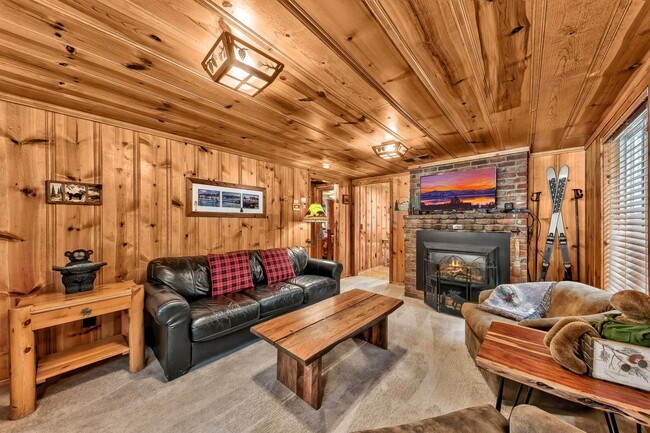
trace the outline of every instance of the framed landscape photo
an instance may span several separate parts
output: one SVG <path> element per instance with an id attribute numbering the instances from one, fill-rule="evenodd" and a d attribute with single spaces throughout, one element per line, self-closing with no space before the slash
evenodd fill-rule
<path id="1" fill-rule="evenodd" d="M 102 205 L 102 184 L 92 184 L 76 182 L 47 180 L 45 183 L 45 193 L 46 203 L 51 204 L 86 205 Z"/>
<path id="2" fill-rule="evenodd" d="M 186 216 L 232 217 L 257 218 L 266 216 L 265 188 L 261 187 L 227 183 L 193 178 L 187 178 L 187 199 Z"/>

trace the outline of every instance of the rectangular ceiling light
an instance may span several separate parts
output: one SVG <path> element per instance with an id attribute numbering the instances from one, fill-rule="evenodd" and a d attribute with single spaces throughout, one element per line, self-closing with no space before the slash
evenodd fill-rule
<path id="1" fill-rule="evenodd" d="M 407 147 L 400 142 L 396 141 L 389 141 L 377 146 L 373 146 L 373 149 L 378 156 L 384 159 L 389 159 L 400 158 L 404 156 L 408 150 Z"/>

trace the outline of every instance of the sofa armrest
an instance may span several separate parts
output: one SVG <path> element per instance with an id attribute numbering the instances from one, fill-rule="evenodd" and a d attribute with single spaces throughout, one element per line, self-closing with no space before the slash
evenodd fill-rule
<path id="1" fill-rule="evenodd" d="M 547 331 L 551 329 L 557 322 L 565 317 L 548 317 L 546 318 L 534 319 L 519 321 L 519 325 L 540 330 Z M 620 313 L 616 310 L 612 310 L 605 313 L 600 313 L 588 315 L 575 316 L 586 320 L 590 322 L 598 322 L 606 319 L 606 315 L 616 314 Z"/>
<path id="2" fill-rule="evenodd" d="M 191 314 L 189 305 L 186 299 L 165 285 L 145 283 L 145 310 L 152 319 L 148 321 L 150 329 L 151 341 L 147 342 L 151 345 L 167 379 L 172 380 L 185 374 L 192 365 L 190 333 Z"/>
<path id="3" fill-rule="evenodd" d="M 334 279 L 337 284 L 336 294 L 340 293 L 340 280 L 343 268 L 342 264 L 332 261 L 310 258 L 304 271 L 304 274 L 316 275 L 328 277 Z"/>
<path id="4" fill-rule="evenodd" d="M 584 433 L 584 431 L 534 406 L 526 405 L 520 405 L 515 407 L 512 411 L 510 419 L 510 433 L 546 433 L 550 432 L 561 433 Z"/>
<path id="5" fill-rule="evenodd" d="M 190 322 L 190 308 L 186 299 L 173 290 L 163 285 L 152 284 L 148 282 L 144 284 L 145 288 L 145 308 L 158 325 L 167 326 L 176 326 L 184 322 Z"/>

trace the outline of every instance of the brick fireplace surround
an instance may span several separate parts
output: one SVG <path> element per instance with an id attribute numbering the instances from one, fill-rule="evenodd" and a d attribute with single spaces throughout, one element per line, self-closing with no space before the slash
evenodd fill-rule
<path id="1" fill-rule="evenodd" d="M 414 169 L 410 171 L 410 192 L 411 202 L 419 205 L 420 178 L 427 175 L 492 166 L 497 167 L 497 208 L 488 212 L 482 211 L 436 211 L 426 215 L 405 215 L 405 295 L 422 299 L 424 293 L 416 288 L 416 232 L 420 230 L 437 230 L 451 232 L 510 232 L 511 243 L 510 282 L 527 282 L 527 213 L 505 213 L 501 211 L 507 202 L 512 202 L 515 209 L 527 209 L 528 153 L 524 151 L 519 153 Z M 463 229 L 452 229 L 453 225 L 462 225 Z M 520 229 L 519 234 L 511 233 L 512 229 Z"/>

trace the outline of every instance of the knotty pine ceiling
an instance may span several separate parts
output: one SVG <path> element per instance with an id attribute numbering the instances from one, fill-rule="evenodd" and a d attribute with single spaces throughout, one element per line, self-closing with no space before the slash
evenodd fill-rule
<path id="1" fill-rule="evenodd" d="M 395 138 L 412 148 L 407 156 L 428 154 L 437 161 L 527 146 L 535 152 L 585 145 L 602 115 L 637 68 L 646 60 L 650 45 L 650 2 L 637 0 L 133 0 L 0 0 L 0 91 L 151 128 L 297 166 L 343 178 L 355 178 L 405 171 L 405 161 L 384 161 L 375 156 L 370 147 Z M 244 97 L 212 82 L 200 66 L 203 58 L 226 24 L 235 33 L 286 64 L 278 80 L 255 98 Z M 323 161 L 331 164 L 329 171 L 321 168 Z"/>

